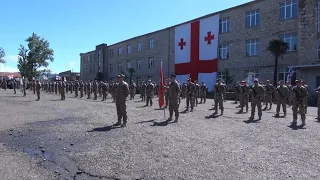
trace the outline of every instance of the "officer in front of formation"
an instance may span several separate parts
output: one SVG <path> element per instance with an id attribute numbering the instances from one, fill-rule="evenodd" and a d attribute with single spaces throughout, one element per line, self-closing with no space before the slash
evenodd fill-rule
<path id="1" fill-rule="evenodd" d="M 124 77 L 126 77 L 122 74 L 120 74 L 116 77 L 118 78 L 118 83 L 115 90 L 115 100 L 117 113 L 118 119 L 117 123 L 114 124 L 114 126 L 118 126 L 121 125 L 121 126 L 121 127 L 125 127 L 127 122 L 128 117 L 127 116 L 127 111 L 126 100 L 129 94 L 129 85 L 124 81 Z M 124 121 L 123 122 L 122 126 L 121 124 L 122 122 L 120 121 Z"/>
<path id="2" fill-rule="evenodd" d="M 214 114 L 218 114 L 218 104 L 219 106 L 220 111 L 221 109 L 221 114 L 222 116 L 224 111 L 223 100 L 225 99 L 225 95 L 226 91 L 225 86 L 222 82 L 221 84 L 221 79 L 217 79 L 217 82 L 215 86 L 214 87 L 214 94 L 215 92 L 214 99 L 215 104 L 214 106 L 214 110 L 215 110 Z"/>
<path id="3" fill-rule="evenodd" d="M 297 118 L 298 112 L 300 113 L 301 117 L 302 124 L 300 126 L 302 127 L 306 125 L 305 120 L 306 122 L 305 110 L 306 112 L 305 104 L 306 106 L 306 101 L 308 96 L 308 92 L 307 90 L 302 84 L 301 80 L 297 79 L 299 80 L 294 81 L 296 82 L 296 86 L 292 88 L 293 97 L 292 102 L 293 120 L 291 124 L 293 125 L 291 126 L 296 126 L 297 124 Z"/>

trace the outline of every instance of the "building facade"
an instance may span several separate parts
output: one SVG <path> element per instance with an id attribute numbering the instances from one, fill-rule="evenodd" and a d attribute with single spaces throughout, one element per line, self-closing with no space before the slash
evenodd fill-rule
<path id="1" fill-rule="evenodd" d="M 58 73 L 60 74 L 58 75 L 62 78 L 66 78 L 67 81 L 71 81 L 80 80 L 80 73 L 76 72 L 72 72 L 71 70 L 67 71 Z"/>
<path id="2" fill-rule="evenodd" d="M 278 75 L 278 80 L 287 80 L 288 71 L 291 66 L 295 71 L 295 77 L 304 79 L 312 89 L 320 85 L 320 8 L 318 0 L 256 0 L 251 2 L 192 20 L 187 23 L 203 18 L 219 14 L 220 18 L 218 76 L 224 80 L 226 77 L 226 68 L 234 78 L 234 81 L 247 80 L 251 81 L 254 77 L 263 81 L 268 80 L 273 81 L 274 61 L 274 57 L 267 49 L 270 41 L 274 39 L 281 39 L 289 44 L 289 50 L 279 62 Z M 133 79 L 139 83 L 143 80 L 152 79 L 155 81 L 159 81 L 160 63 L 163 60 L 166 76 L 174 72 L 175 44 L 175 26 L 137 37 L 108 46 L 104 45 L 103 58 L 103 70 L 104 80 L 114 80 L 117 74 L 122 73 L 130 76 L 130 70 L 134 69 Z M 81 79 L 92 79 L 97 70 L 97 60 L 87 64 L 89 60 L 84 58 L 98 53 L 97 49 L 81 55 Z M 88 69 L 94 74 L 88 73 Z"/>

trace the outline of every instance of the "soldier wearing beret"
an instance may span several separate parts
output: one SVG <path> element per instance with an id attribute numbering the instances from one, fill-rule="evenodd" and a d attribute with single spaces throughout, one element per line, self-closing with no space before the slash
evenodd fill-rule
<path id="1" fill-rule="evenodd" d="M 128 117 L 127 116 L 127 111 L 126 100 L 129 94 L 129 85 L 124 81 L 124 77 L 126 77 L 122 74 L 119 74 L 117 78 L 118 78 L 118 83 L 115 90 L 115 100 L 117 113 L 118 119 L 117 123 L 113 124 L 116 126 L 122 125 L 121 126 L 121 127 L 125 127 L 127 122 Z M 122 122 L 120 121 L 123 121 L 123 124 L 121 125 Z"/>

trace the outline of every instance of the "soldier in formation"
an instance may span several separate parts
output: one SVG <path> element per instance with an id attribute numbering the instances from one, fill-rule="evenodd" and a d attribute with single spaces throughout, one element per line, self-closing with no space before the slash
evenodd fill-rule
<path id="1" fill-rule="evenodd" d="M 308 96 L 308 92 L 306 88 L 304 87 L 302 82 L 300 81 L 302 80 L 296 80 L 296 87 L 295 85 L 292 89 L 293 97 L 292 105 L 293 117 L 292 125 L 295 126 L 297 125 L 297 118 L 298 112 L 301 116 L 302 125 L 301 123 L 301 125 L 302 127 L 306 125 L 306 118 L 305 113 L 306 107 L 305 109 L 306 104 L 305 100 L 306 101 Z"/>
<path id="2" fill-rule="evenodd" d="M 37 100 L 35 101 L 39 101 L 40 100 L 40 96 L 41 84 L 39 80 L 38 79 L 35 83 L 35 90 L 37 94 Z"/>
<path id="3" fill-rule="evenodd" d="M 269 80 L 267 80 L 266 82 L 267 84 L 263 87 L 265 87 L 265 91 L 264 96 L 265 96 L 264 98 L 265 102 L 263 103 L 265 103 L 265 107 L 264 110 L 267 110 L 268 109 L 268 105 L 270 105 L 269 108 L 270 110 L 272 107 L 272 96 L 274 92 L 274 90 L 275 90 L 273 85 L 271 84 Z"/>
<path id="4" fill-rule="evenodd" d="M 61 100 L 65 100 L 65 92 L 66 86 L 67 82 L 66 84 L 63 80 L 61 83 L 61 87 L 60 85 L 61 89 L 60 90 Z"/>
<path id="5" fill-rule="evenodd" d="M 119 75 L 118 76 L 118 82 L 115 93 L 115 99 L 118 121 L 113 125 L 117 126 L 122 125 L 120 126 L 125 127 L 127 122 L 128 117 L 127 116 L 127 112 L 126 101 L 127 97 L 129 94 L 129 87 L 128 85 L 124 80 L 125 75 L 121 74 Z"/>
<path id="6" fill-rule="evenodd" d="M 279 117 L 280 107 L 281 105 L 283 110 L 284 116 L 285 118 L 286 114 L 286 107 L 287 99 L 289 92 L 288 88 L 284 85 L 284 81 L 280 81 L 279 85 L 276 89 L 277 96 L 277 100 L 276 102 L 277 104 L 275 117 Z"/>
<path id="7" fill-rule="evenodd" d="M 202 103 L 206 103 L 206 98 L 208 89 L 205 83 L 203 82 L 202 81 L 200 88 L 200 105 Z"/>
<path id="8" fill-rule="evenodd" d="M 105 101 L 107 97 L 108 89 L 108 87 L 107 82 L 101 82 L 101 89 L 102 97 L 102 101 Z"/>
<path id="9" fill-rule="evenodd" d="M 217 79 L 217 82 L 214 88 L 215 95 L 214 96 L 214 103 L 215 101 L 214 110 L 215 110 L 214 114 L 218 114 L 218 106 L 221 111 L 221 115 L 223 115 L 224 109 L 223 102 L 225 98 L 226 89 L 225 85 L 221 82 L 221 79 Z"/>
<path id="10" fill-rule="evenodd" d="M 136 89 L 137 87 L 136 83 L 132 80 L 130 86 L 129 85 L 130 93 L 130 100 L 134 99 L 136 93 Z"/>
<path id="11" fill-rule="evenodd" d="M 140 101 L 145 101 L 146 99 L 145 100 L 146 96 L 146 83 L 145 85 L 144 81 L 142 81 L 140 87 L 140 92 L 141 98 L 142 100 Z"/>
<path id="12" fill-rule="evenodd" d="M 264 89 L 262 85 L 260 85 L 257 79 L 254 80 L 254 84 L 251 88 L 249 92 L 251 93 L 251 115 L 249 119 L 249 121 L 253 121 L 255 116 L 255 110 L 257 106 L 259 119 L 260 121 L 262 117 L 262 101 L 261 103 L 264 93 Z"/>
<path id="13" fill-rule="evenodd" d="M 146 87 L 146 105 L 144 106 L 148 106 L 150 102 L 150 106 L 152 106 L 153 102 L 152 99 L 154 95 L 154 84 L 150 81 L 152 80 L 148 80 L 148 83 Z"/>
<path id="14" fill-rule="evenodd" d="M 248 86 L 246 81 L 242 81 L 241 83 L 242 84 L 238 86 L 240 87 L 239 90 L 239 95 L 240 109 L 238 113 L 243 113 L 243 110 L 245 106 L 246 108 L 246 112 L 248 112 L 248 108 L 249 96 L 249 86 Z"/>
<path id="15" fill-rule="evenodd" d="M 193 111 L 194 105 L 194 98 L 195 88 L 195 84 L 193 83 L 192 82 L 190 77 L 188 80 L 186 94 L 186 111 L 189 111 L 189 105 L 191 109 L 191 113 Z"/>

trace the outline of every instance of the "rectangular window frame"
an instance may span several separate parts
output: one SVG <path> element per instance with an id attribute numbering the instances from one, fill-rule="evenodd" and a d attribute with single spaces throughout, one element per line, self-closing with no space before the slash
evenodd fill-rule
<path id="1" fill-rule="evenodd" d="M 131 54 L 132 50 L 131 44 L 127 45 L 127 54 Z"/>
<path id="2" fill-rule="evenodd" d="M 260 52 L 259 52 L 260 50 L 260 46 L 259 48 L 260 44 L 259 39 L 249 39 L 251 40 L 246 40 L 246 56 L 258 56 Z"/>
<path id="3" fill-rule="evenodd" d="M 290 52 L 294 52 L 297 51 L 298 40 L 297 33 L 286 33 L 288 34 L 284 34 L 280 35 L 280 39 L 283 40 L 283 41 L 288 43 L 289 47 L 290 48 L 286 51 Z M 294 42 L 295 40 L 295 44 L 293 44 Z"/>
<path id="4" fill-rule="evenodd" d="M 225 17 L 227 18 L 223 18 L 219 20 L 219 29 L 220 33 L 225 33 L 230 32 L 230 17 Z"/>
<path id="5" fill-rule="evenodd" d="M 295 18 L 298 16 L 298 5 L 297 0 L 287 0 L 280 2 L 280 20 L 285 20 Z M 295 11 L 297 12 L 294 12 Z"/>
<path id="6" fill-rule="evenodd" d="M 138 42 L 137 45 L 137 51 L 140 52 L 142 51 L 142 42 Z"/>
<path id="7" fill-rule="evenodd" d="M 154 66 L 154 57 L 148 57 L 148 68 L 153 68 Z"/>
<path id="8" fill-rule="evenodd" d="M 224 60 L 229 58 L 229 48 L 230 48 L 229 44 L 221 44 L 219 47 L 219 59 Z"/>
<path id="9" fill-rule="evenodd" d="M 150 39 L 149 40 L 149 49 L 153 49 L 154 47 L 154 39 L 152 38 Z"/>
<path id="10" fill-rule="evenodd" d="M 252 27 L 256 27 L 260 25 L 260 9 L 256 9 L 254 10 L 253 10 L 246 12 L 246 27 L 248 28 Z"/>

